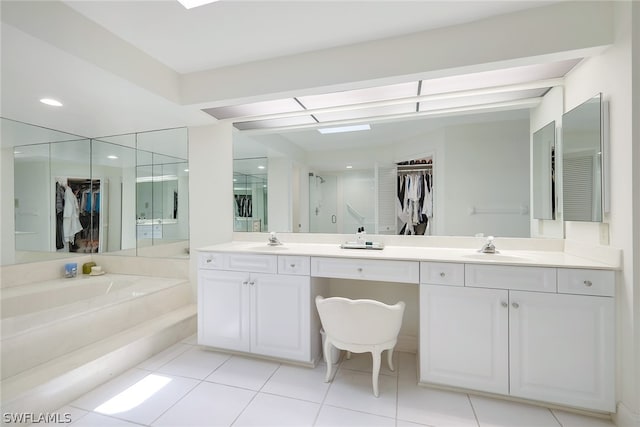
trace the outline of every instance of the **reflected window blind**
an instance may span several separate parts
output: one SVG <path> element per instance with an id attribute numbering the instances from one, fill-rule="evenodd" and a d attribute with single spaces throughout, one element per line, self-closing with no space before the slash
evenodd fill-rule
<path id="1" fill-rule="evenodd" d="M 594 180 L 593 159 L 589 156 L 581 157 L 565 158 L 563 162 L 563 199 L 564 217 L 566 220 L 587 221 L 592 221 L 592 216 L 591 208 L 593 205 L 593 196 L 594 192 L 593 185 Z"/>

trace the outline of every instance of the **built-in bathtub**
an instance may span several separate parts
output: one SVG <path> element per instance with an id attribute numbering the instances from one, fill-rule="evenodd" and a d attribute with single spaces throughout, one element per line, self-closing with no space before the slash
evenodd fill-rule
<path id="1" fill-rule="evenodd" d="M 56 279 L 2 289 L 0 301 L 1 306 L 2 356 L 2 379 L 7 378 L 87 345 L 106 338 L 126 329 L 189 303 L 191 297 L 189 284 L 185 279 L 113 274 L 107 274 L 100 276 L 81 275 L 71 279 Z"/>

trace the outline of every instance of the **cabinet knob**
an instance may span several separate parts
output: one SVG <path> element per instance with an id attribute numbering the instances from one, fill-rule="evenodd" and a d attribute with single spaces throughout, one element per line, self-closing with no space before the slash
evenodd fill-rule
<path id="1" fill-rule="evenodd" d="M 206 263 L 208 263 L 212 262 L 212 259 L 208 258 L 207 260 L 206 258 Z"/>
<path id="2" fill-rule="evenodd" d="M 513 302 L 512 305 L 513 308 L 517 309 L 519 308 L 519 304 L 515 302 Z"/>
<path id="3" fill-rule="evenodd" d="M 358 273 L 359 272 L 363 272 L 363 268 L 362 267 L 358 267 L 360 268 L 357 268 Z"/>
<path id="4" fill-rule="evenodd" d="M 440 272 L 440 277 L 444 277 L 443 278 L 447 275 L 443 272 Z"/>
<path id="5" fill-rule="evenodd" d="M 507 306 L 508 308 L 508 303 L 503 301 L 502 303 L 501 301 L 501 306 L 506 308 Z"/>
<path id="6" fill-rule="evenodd" d="M 255 285 L 255 281 L 251 281 L 250 280 L 249 285 L 254 286 Z"/>
<path id="7" fill-rule="evenodd" d="M 290 264 L 290 268 L 295 268 L 296 265 L 294 264 Z"/>
<path id="8" fill-rule="evenodd" d="M 242 283 L 243 285 L 247 285 L 248 283 L 248 281 L 243 281 Z"/>
<path id="9" fill-rule="evenodd" d="M 590 280 L 587 280 L 583 281 L 583 282 L 585 286 L 590 287 L 592 286 L 592 282 Z"/>

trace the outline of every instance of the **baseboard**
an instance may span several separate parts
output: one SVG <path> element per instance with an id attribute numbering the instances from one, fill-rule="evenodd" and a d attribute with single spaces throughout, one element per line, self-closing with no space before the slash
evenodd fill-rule
<path id="1" fill-rule="evenodd" d="M 618 427 L 635 427 L 640 426 L 640 414 L 632 411 L 623 403 L 619 401 L 617 408 L 617 412 L 612 415 L 613 420 Z"/>

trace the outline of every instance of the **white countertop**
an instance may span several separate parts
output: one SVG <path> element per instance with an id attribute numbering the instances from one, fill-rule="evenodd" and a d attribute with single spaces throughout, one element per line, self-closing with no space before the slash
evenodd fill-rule
<path id="1" fill-rule="evenodd" d="M 280 255 L 291 255 L 344 258 L 445 262 L 484 264 L 577 268 L 602 269 L 620 269 L 619 264 L 610 264 L 584 257 L 574 255 L 559 251 L 543 251 L 499 250 L 499 254 L 481 254 L 476 249 L 462 248 L 447 248 L 404 246 L 392 246 L 388 245 L 382 250 L 360 249 L 342 249 L 339 244 L 327 243 L 285 243 L 279 246 L 269 246 L 266 242 L 246 241 L 234 241 L 205 247 L 197 249 L 202 252 L 225 252 Z"/>

